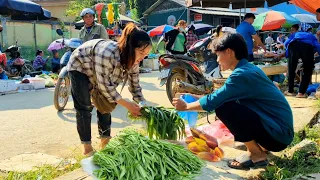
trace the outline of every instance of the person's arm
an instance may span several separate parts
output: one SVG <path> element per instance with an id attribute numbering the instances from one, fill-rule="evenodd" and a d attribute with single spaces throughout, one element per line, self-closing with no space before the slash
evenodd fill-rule
<path id="1" fill-rule="evenodd" d="M 130 71 L 128 73 L 128 82 L 129 88 L 128 88 L 133 97 L 133 100 L 138 103 L 138 102 L 145 101 L 146 101 L 142 93 L 142 89 L 139 82 L 139 65 L 134 65 Z"/>
<path id="2" fill-rule="evenodd" d="M 236 101 L 236 100 L 250 97 L 253 93 L 252 94 L 250 89 L 252 85 L 251 83 L 251 79 L 237 73 L 233 73 L 227 80 L 223 86 L 219 89 L 213 93 L 208 95 L 204 96 L 197 101 L 196 102 L 187 104 L 182 100 L 178 98 L 174 98 L 173 104 L 175 105 L 176 109 L 181 111 L 188 110 L 193 110 L 197 111 L 200 110 L 204 110 L 209 112 L 214 110 L 223 104 L 223 103 L 231 101 Z"/>
<path id="3" fill-rule="evenodd" d="M 265 50 L 266 50 L 266 48 L 264 44 L 262 42 L 260 38 L 257 34 L 252 35 L 253 38 L 257 43 L 259 45 Z"/>
<path id="4" fill-rule="evenodd" d="M 101 28 L 100 31 L 100 38 L 103 39 L 109 39 L 109 37 L 105 28 L 102 24 L 100 27 Z"/>

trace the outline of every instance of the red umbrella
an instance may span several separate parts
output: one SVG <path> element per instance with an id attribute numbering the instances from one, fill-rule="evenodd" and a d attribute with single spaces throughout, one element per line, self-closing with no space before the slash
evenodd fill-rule
<path id="1" fill-rule="evenodd" d="M 259 7 L 264 5 L 265 0 L 187 0 L 187 6 L 189 7 L 193 6 L 212 7 L 221 7 L 228 8 L 230 4 L 231 3 L 232 3 L 232 7 L 233 9 L 237 9 L 247 7 Z M 287 2 L 287 0 L 268 0 L 268 5 L 271 6 L 284 2 Z M 307 1 L 309 1 L 308 0 L 304 0 Z M 314 1 L 316 1 L 316 0 L 312 0 Z"/>
<path id="2" fill-rule="evenodd" d="M 153 37 L 154 36 L 160 36 L 169 31 L 173 29 L 174 29 L 174 27 L 169 25 L 161 25 L 163 26 L 159 26 L 149 31 L 148 32 L 149 36 Z"/>

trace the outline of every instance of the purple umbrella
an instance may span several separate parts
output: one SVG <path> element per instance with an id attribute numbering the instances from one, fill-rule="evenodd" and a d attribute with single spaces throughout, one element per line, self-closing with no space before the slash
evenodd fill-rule
<path id="1" fill-rule="evenodd" d="M 191 26 L 194 26 L 195 28 L 195 33 L 198 35 L 202 35 L 207 33 L 214 28 L 213 26 L 206 24 L 198 23 L 200 24 L 192 24 L 188 26 L 188 30 Z"/>
<path id="2" fill-rule="evenodd" d="M 49 45 L 48 50 L 48 51 L 59 50 L 65 47 L 62 43 L 63 41 L 63 39 L 59 39 L 54 41 Z"/>

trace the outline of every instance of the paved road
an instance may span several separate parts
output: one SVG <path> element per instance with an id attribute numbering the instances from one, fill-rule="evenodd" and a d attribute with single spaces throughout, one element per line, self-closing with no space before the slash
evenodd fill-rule
<path id="1" fill-rule="evenodd" d="M 23 153 L 35 153 L 39 152 L 60 157 L 70 157 L 75 151 L 80 153 L 79 145 L 80 143 L 76 129 L 76 123 L 72 100 L 68 104 L 65 111 L 58 114 L 53 105 L 53 89 L 39 90 L 41 91 L 19 93 L 15 94 L 0 96 L 0 138 L 1 142 L 0 151 L 0 161 Z M 144 94 L 150 105 L 160 105 L 170 107 L 171 105 L 166 95 L 165 87 L 159 87 L 158 72 L 141 74 L 141 83 Z M 142 124 L 132 124 L 126 116 L 127 112 L 123 107 L 118 106 L 114 113 L 112 113 L 112 135 L 114 135 L 121 129 L 131 125 L 138 126 Z M 98 147 L 96 116 L 96 113 L 94 109 L 92 123 L 92 133 L 94 145 Z M 126 87 L 122 93 L 123 97 L 131 99 L 131 95 Z"/>

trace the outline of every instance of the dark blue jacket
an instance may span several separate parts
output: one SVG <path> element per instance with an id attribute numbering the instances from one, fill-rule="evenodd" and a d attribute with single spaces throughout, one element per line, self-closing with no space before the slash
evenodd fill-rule
<path id="1" fill-rule="evenodd" d="M 290 56 L 289 55 L 289 45 L 293 42 L 297 41 L 312 45 L 314 49 L 314 52 L 318 52 L 320 55 L 320 44 L 319 44 L 317 39 L 313 34 L 305 32 L 297 32 L 289 37 L 287 41 L 285 42 L 286 52 L 286 57 Z"/>

